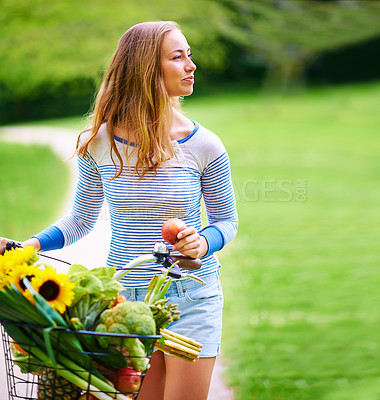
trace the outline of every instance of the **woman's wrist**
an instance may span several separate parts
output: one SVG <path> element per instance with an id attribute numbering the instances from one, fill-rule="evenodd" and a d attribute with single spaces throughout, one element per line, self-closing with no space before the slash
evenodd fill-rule
<path id="1" fill-rule="evenodd" d="M 25 241 L 21 242 L 22 247 L 29 246 L 31 246 L 30 245 L 34 247 L 36 251 L 40 251 L 41 247 L 41 245 L 38 239 L 34 237 L 31 238 Z"/>
<path id="2" fill-rule="evenodd" d="M 209 246 L 208 245 L 207 239 L 202 235 L 200 235 L 201 247 L 199 258 L 203 257 L 204 256 L 208 253 Z"/>

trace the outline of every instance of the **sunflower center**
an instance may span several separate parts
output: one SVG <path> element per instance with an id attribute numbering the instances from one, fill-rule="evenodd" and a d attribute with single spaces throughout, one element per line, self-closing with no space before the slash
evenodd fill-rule
<path id="1" fill-rule="evenodd" d="M 60 292 L 60 288 L 58 284 L 54 281 L 50 280 L 48 280 L 42 284 L 39 289 L 39 294 L 43 296 L 47 301 L 51 301 L 55 300 L 58 296 Z"/>
<path id="2" fill-rule="evenodd" d="M 26 287 L 23 281 L 23 279 L 20 279 L 19 284 L 22 290 L 25 291 L 26 289 Z M 35 275 L 33 275 L 28 275 L 24 277 L 27 278 L 30 282 L 31 280 L 34 276 Z"/>

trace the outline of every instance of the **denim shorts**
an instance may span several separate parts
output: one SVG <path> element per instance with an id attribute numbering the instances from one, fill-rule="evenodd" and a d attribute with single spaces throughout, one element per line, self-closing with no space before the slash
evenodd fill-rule
<path id="1" fill-rule="evenodd" d="M 201 343 L 202 347 L 200 357 L 214 357 L 219 355 L 221 341 L 223 296 L 222 289 L 219 278 L 219 270 L 202 278 L 207 284 L 203 285 L 188 278 L 182 279 L 173 279 L 166 296 L 170 298 L 171 303 L 178 304 L 178 308 L 181 312 L 179 320 L 172 323 L 168 328 L 173 331 L 192 338 Z M 126 288 L 121 293 L 130 301 L 143 301 L 147 290 L 146 288 Z"/>

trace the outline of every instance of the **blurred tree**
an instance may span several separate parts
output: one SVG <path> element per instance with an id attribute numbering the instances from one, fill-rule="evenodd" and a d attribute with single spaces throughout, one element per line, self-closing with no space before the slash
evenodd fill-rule
<path id="1" fill-rule="evenodd" d="M 173 2 L 166 0 L 153 0 L 148 4 L 139 4 L 132 0 L 83 0 L 79 2 L 75 0 L 0 0 L 1 7 L 0 20 L 0 83 L 16 94 L 22 95 L 47 83 L 56 85 L 83 77 L 97 79 L 108 65 L 120 37 L 129 27 L 139 22 L 160 19 L 178 21 L 183 28 L 204 67 L 220 68 L 223 51 L 217 43 L 217 33 L 212 28 L 218 7 L 214 4 L 202 1 L 190 4 L 183 4 L 179 7 L 173 7 Z M 212 58 L 207 55 L 211 48 L 215 50 Z"/>
<path id="2" fill-rule="evenodd" d="M 220 35 L 240 46 L 245 50 L 256 54 L 263 59 L 267 66 L 267 71 L 265 81 L 265 88 L 282 88 L 286 90 L 300 85 L 306 68 L 317 56 L 326 51 L 331 51 L 366 40 L 380 35 L 380 3 L 376 1 L 344 0 L 326 2 L 313 0 L 216 0 L 224 9 L 224 18 L 219 20 Z"/>
<path id="3" fill-rule="evenodd" d="M 53 0 L 0 0 L 0 122 L 15 120 L 51 117 L 59 115 L 84 113 L 88 110 L 94 88 L 101 78 L 111 58 L 120 37 L 131 26 L 137 23 L 150 20 L 174 20 L 179 22 L 193 49 L 195 62 L 203 66 L 198 70 L 211 69 L 219 72 L 222 68 L 226 52 L 214 27 L 221 11 L 219 5 L 207 1 L 199 0 L 174 6 L 171 0 L 151 0 L 148 5 L 131 0 Z"/>
<path id="4" fill-rule="evenodd" d="M 320 54 L 360 42 L 380 34 L 379 14 L 380 6 L 378 1 L 346 0 L 326 1 L 316 0 L 196 0 L 190 2 L 175 3 L 171 0 L 151 0 L 148 5 L 131 0 L 19 0 L 0 0 L 0 123 L 30 119 L 87 113 L 94 91 L 108 65 L 120 36 L 133 24 L 149 20 L 175 20 L 180 24 L 191 46 L 197 66 L 197 82 L 206 80 L 210 82 L 219 76 L 224 81 L 255 77 L 257 83 L 266 70 L 266 81 L 269 86 L 288 87 L 299 82 L 306 67 Z"/>

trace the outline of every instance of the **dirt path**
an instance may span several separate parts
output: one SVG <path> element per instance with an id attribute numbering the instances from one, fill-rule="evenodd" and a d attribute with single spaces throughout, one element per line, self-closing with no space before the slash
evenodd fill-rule
<path id="1" fill-rule="evenodd" d="M 72 178 L 72 184 L 62 211 L 62 216 L 66 214 L 70 210 L 77 176 L 76 165 L 75 159 L 71 158 L 75 147 L 76 139 L 76 132 L 65 129 L 41 127 L 10 127 L 0 129 L 0 140 L 19 142 L 27 144 L 35 143 L 42 144 L 48 144 L 69 167 Z M 49 252 L 49 255 L 65 260 L 85 265 L 89 267 L 105 265 L 110 239 L 109 213 L 105 204 L 95 227 L 91 233 L 76 243 L 63 249 Z M 219 357 L 216 363 L 213 375 L 208 400 L 233 400 L 233 395 L 232 390 L 225 386 L 222 375 L 223 371 L 223 366 Z M 6 383 L 3 362 L 0 362 L 0 400 L 7 400 L 4 388 Z M 55 263 L 56 268 L 62 269 L 62 263 Z M 1 352 L 1 360 L 4 354 Z"/>

